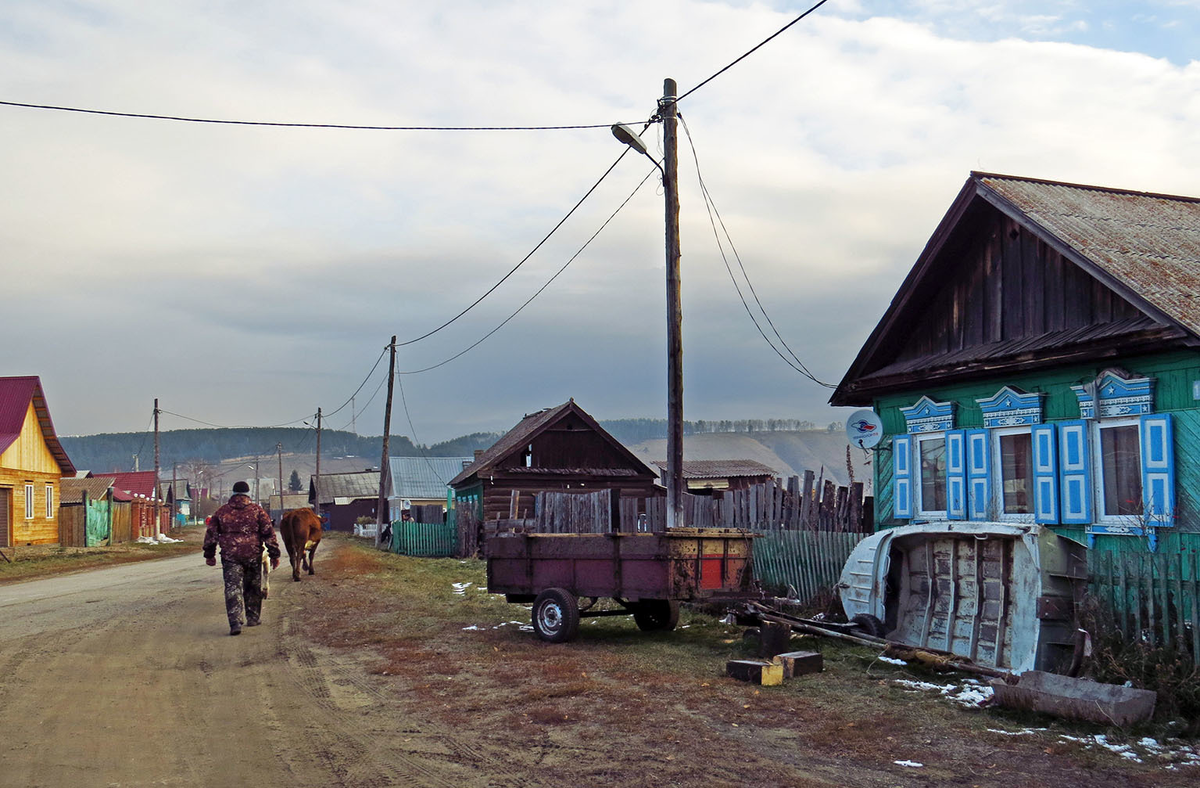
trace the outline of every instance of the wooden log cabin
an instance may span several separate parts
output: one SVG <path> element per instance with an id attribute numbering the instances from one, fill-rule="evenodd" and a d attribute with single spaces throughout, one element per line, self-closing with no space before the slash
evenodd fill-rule
<path id="1" fill-rule="evenodd" d="M 512 512 L 517 518 L 533 517 L 535 493 L 543 491 L 568 491 L 591 492 L 603 489 L 619 489 L 622 497 L 645 499 L 656 495 L 655 472 L 601 427 L 596 421 L 571 399 L 563 404 L 527 416 L 448 483 L 455 491 L 456 506 L 473 505 L 478 516 L 485 520 L 508 518 Z"/>
<path id="2" fill-rule="evenodd" d="M 34 376 L 0 378 L 0 547 L 12 547 L 16 545 L 53 544 L 59 542 L 58 511 L 61 478 L 75 474 L 75 468 L 57 438 L 39 378 Z"/>
<path id="3" fill-rule="evenodd" d="M 1200 199 L 972 172 L 830 400 L 833 405 L 871 407 L 881 418 L 886 439 L 875 450 L 876 528 L 926 521 L 979 520 L 1045 524 L 1060 534 L 1111 552 L 1184 551 L 1200 549 Z"/>

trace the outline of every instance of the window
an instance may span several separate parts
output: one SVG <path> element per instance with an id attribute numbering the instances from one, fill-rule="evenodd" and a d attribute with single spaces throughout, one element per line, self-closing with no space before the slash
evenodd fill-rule
<path id="1" fill-rule="evenodd" d="M 1096 468 L 1098 472 L 1097 491 L 1098 515 L 1101 520 L 1111 520 L 1118 518 L 1140 517 L 1143 512 L 1143 498 L 1140 435 L 1137 421 L 1122 420 L 1113 422 L 1100 422 L 1097 426 L 1098 437 L 1096 441 Z"/>
<path id="2" fill-rule="evenodd" d="M 35 510 L 34 501 L 34 483 L 25 483 L 25 519 L 30 520 L 34 519 Z"/>
<path id="3" fill-rule="evenodd" d="M 45 484 L 46 516 L 47 519 L 54 519 L 54 514 L 53 502 L 54 500 L 54 488 L 52 484 Z"/>
<path id="4" fill-rule="evenodd" d="M 1015 431 L 997 430 L 997 443 L 998 459 L 997 466 L 1000 494 L 1000 515 L 1028 515 L 1034 512 L 1033 490 L 1034 484 L 1031 432 L 1024 429 Z"/>
<path id="5" fill-rule="evenodd" d="M 918 511 L 922 514 L 940 514 L 944 516 L 947 510 L 947 484 L 946 441 L 944 435 L 940 435 L 917 439 L 919 467 L 919 492 Z"/>

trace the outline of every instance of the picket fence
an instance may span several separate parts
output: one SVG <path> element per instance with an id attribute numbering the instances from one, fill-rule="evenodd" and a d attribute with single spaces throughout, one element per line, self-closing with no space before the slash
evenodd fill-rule
<path id="1" fill-rule="evenodd" d="M 1200 552 L 1157 553 L 1089 551 L 1089 593 L 1108 607 L 1116 618 L 1117 624 L 1127 641 L 1138 640 L 1160 646 L 1172 646 L 1185 653 L 1190 651 L 1194 664 L 1200 667 Z"/>
<path id="2" fill-rule="evenodd" d="M 391 552 L 414 557 L 454 557 L 458 552 L 458 533 L 454 523 L 422 523 L 410 521 L 396 521 L 391 524 Z"/>

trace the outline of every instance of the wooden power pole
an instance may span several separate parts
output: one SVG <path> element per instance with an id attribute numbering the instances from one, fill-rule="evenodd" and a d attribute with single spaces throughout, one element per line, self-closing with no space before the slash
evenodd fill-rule
<path id="1" fill-rule="evenodd" d="M 682 317 L 680 281 L 679 200 L 677 177 L 677 87 L 674 79 L 666 78 L 664 82 L 664 94 L 659 103 L 659 113 L 664 123 L 664 179 L 665 205 L 668 385 L 667 528 L 684 526 L 683 427 Z"/>
<path id="2" fill-rule="evenodd" d="M 154 479 L 152 499 L 155 522 L 155 533 L 157 534 L 161 519 L 159 508 L 159 494 L 160 458 L 159 421 L 160 410 L 158 398 L 155 398 L 153 415 L 154 421 Z"/>
<path id="3" fill-rule="evenodd" d="M 314 506 L 314 511 L 319 518 L 321 514 L 320 505 L 320 479 L 321 437 L 321 429 L 322 411 L 319 406 L 317 413 L 316 442 L 316 464 L 314 478 L 314 491 L 315 495 Z"/>
<path id="4" fill-rule="evenodd" d="M 279 478 L 279 487 L 278 492 L 280 496 L 280 517 L 282 520 L 282 515 L 285 509 L 283 496 L 284 494 L 284 487 L 282 461 L 282 443 L 277 443 L 278 468 Z"/>
<path id="5" fill-rule="evenodd" d="M 390 356 L 388 386 L 384 417 L 383 439 L 376 526 L 376 548 L 382 547 L 382 538 L 384 518 L 384 514 L 387 509 L 387 491 L 390 473 L 389 443 L 390 437 L 390 426 L 395 376 L 396 350 L 397 337 L 393 335 L 389 346 Z"/>

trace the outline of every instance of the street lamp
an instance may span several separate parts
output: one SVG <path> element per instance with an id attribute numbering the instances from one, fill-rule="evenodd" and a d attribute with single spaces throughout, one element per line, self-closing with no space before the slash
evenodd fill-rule
<path id="1" fill-rule="evenodd" d="M 255 503 L 259 503 L 259 461 L 257 458 L 252 466 L 248 464 L 245 467 L 254 469 L 255 473 L 254 488 L 254 497 Z"/>

